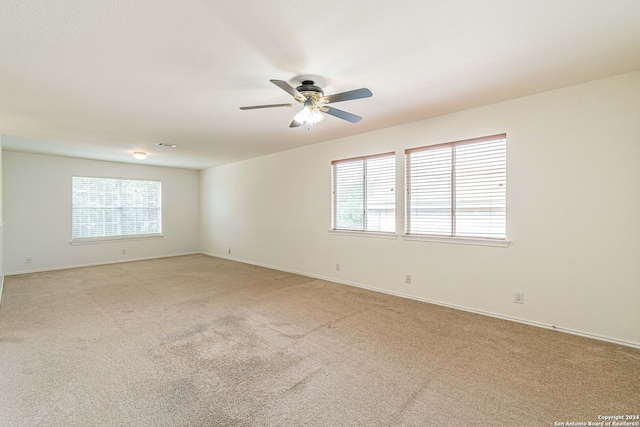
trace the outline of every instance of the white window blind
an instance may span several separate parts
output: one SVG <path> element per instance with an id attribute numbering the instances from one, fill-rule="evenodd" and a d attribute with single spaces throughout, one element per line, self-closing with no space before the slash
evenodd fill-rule
<path id="1" fill-rule="evenodd" d="M 333 198 L 332 207 L 332 229 L 338 230 L 385 232 L 395 233 L 395 153 L 387 153 L 380 155 L 333 161 L 332 166 L 332 194 Z"/>
<path id="2" fill-rule="evenodd" d="M 72 177 L 72 240 L 95 239 L 121 236 L 160 235 L 162 231 L 161 210 L 161 181 L 83 177 Z"/>
<path id="3" fill-rule="evenodd" d="M 432 146 L 406 150 L 406 181 L 407 185 L 406 234 L 411 235 L 426 235 L 459 237 L 506 239 L 506 134 L 492 136 Z"/>

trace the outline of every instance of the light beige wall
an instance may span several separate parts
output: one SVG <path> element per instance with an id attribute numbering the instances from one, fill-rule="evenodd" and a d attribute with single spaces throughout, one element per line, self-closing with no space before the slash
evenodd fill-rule
<path id="1" fill-rule="evenodd" d="M 201 175 L 202 250 L 208 253 L 455 306 L 640 346 L 640 150 L 640 72 L 627 74 L 361 135 L 206 170 Z M 330 164 L 331 160 L 396 150 L 398 158 L 398 233 L 402 234 L 404 181 L 403 152 L 407 148 L 505 132 L 508 138 L 508 236 L 512 246 L 504 248 L 396 240 L 330 235 Z M 525 304 L 513 304 L 514 290 L 525 292 Z M 412 275 L 412 285 L 403 283 L 406 274 Z M 322 132 L 321 124 L 310 132 Z"/>
<path id="2" fill-rule="evenodd" d="M 5 274 L 78 266 L 199 252 L 199 171 L 193 170 L 88 160 L 28 153 L 5 151 L 3 156 L 5 211 L 4 240 L 4 256 Z M 152 179 L 162 181 L 163 205 L 163 238 L 154 239 L 122 241 L 70 246 L 71 232 L 71 179 L 73 175 L 124 178 Z M 25 263 L 25 257 L 31 257 L 32 263 Z"/>

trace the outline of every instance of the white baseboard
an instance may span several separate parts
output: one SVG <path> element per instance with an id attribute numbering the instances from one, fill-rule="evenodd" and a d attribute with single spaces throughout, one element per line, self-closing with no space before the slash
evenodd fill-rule
<path id="1" fill-rule="evenodd" d="M 52 271 L 95 266 L 104 265 L 115 264 L 139 261 L 155 259 L 166 258 L 198 254 L 202 252 L 189 252 L 185 253 L 153 256 L 146 257 L 132 258 L 124 260 L 119 260 L 99 262 L 83 264 L 67 265 L 69 266 L 51 267 L 38 269 L 34 269 L 5 273 L 6 276 Z"/>
<path id="2" fill-rule="evenodd" d="M 598 340 L 633 348 L 640 349 L 640 343 L 630 342 L 564 327 L 515 317 L 502 315 L 500 314 L 444 302 L 391 291 L 366 285 L 336 279 L 283 268 L 220 255 L 202 252 L 205 255 L 243 263 L 285 272 L 302 275 L 313 278 L 360 288 L 432 304 L 446 307 L 505 320 L 537 327 L 545 329 Z"/>

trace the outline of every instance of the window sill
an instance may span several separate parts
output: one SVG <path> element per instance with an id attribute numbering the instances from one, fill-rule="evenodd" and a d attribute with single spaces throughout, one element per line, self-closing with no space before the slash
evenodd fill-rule
<path id="1" fill-rule="evenodd" d="M 137 235 L 115 236 L 93 237 L 72 239 L 69 243 L 72 245 L 77 245 L 92 244 L 112 242 L 116 242 L 138 240 L 145 240 L 152 239 L 163 238 L 163 234 L 147 234 L 143 235 Z"/>
<path id="2" fill-rule="evenodd" d="M 329 230 L 329 234 L 337 235 L 357 237 L 367 237 L 371 238 L 392 239 L 397 239 L 398 235 L 396 233 L 384 232 L 361 231 L 339 230 Z"/>
<path id="3" fill-rule="evenodd" d="M 415 235 L 402 235 L 402 239 L 409 241 L 419 241 L 454 244 L 474 245 L 498 247 L 509 247 L 510 241 L 506 240 L 502 240 L 482 238 L 449 237 L 443 236 Z"/>

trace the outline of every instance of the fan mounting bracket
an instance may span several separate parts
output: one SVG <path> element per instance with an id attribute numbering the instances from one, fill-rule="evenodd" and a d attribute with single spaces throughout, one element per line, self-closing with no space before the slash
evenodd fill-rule
<path id="1" fill-rule="evenodd" d="M 296 87 L 302 85 L 304 81 L 313 81 L 315 85 L 325 89 L 329 83 L 323 76 L 312 74 L 302 74 L 292 77 L 288 82 L 292 85 L 290 86 Z"/>

